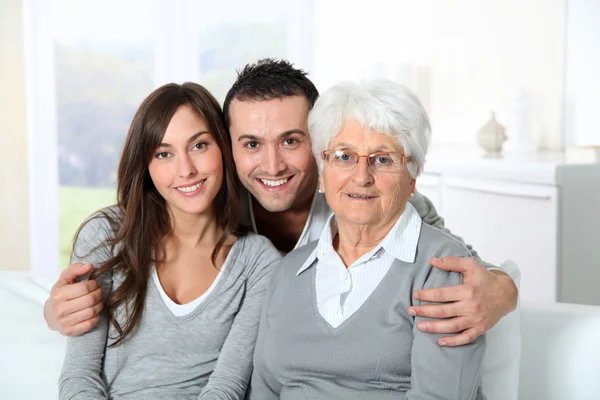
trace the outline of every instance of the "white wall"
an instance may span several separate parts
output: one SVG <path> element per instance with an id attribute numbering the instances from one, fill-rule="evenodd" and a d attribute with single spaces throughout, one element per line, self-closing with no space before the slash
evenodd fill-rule
<path id="1" fill-rule="evenodd" d="M 566 100 L 565 131 L 568 144 L 593 145 L 600 146 L 600 131 L 598 120 L 600 85 L 600 0 L 569 0 L 567 7 L 567 53 L 566 76 Z"/>
<path id="2" fill-rule="evenodd" d="M 25 76 L 22 25 L 22 0 L 1 0 L 0 5 L 0 147 L 2 154 L 0 161 L 0 269 L 10 269 L 25 270 L 29 268 L 29 232 L 27 139 L 25 101 Z"/>
<path id="3" fill-rule="evenodd" d="M 563 125 L 565 0 L 455 0 L 449 1 L 371 0 L 367 2 L 347 2 L 340 0 L 320 0 L 315 2 L 315 53 L 313 73 L 316 82 L 322 90 L 341 79 L 354 79 L 377 74 L 403 81 L 420 95 L 431 116 L 434 132 L 434 143 L 473 143 L 477 129 L 486 122 L 491 109 L 496 110 L 499 121 L 508 127 L 507 134 L 515 143 L 518 132 L 529 132 L 535 145 L 544 148 L 560 149 L 563 145 Z"/>

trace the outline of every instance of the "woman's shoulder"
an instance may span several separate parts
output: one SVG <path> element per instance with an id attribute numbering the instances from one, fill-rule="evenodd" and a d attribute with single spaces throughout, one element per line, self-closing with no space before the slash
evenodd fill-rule
<path id="1" fill-rule="evenodd" d="M 78 262 L 91 264 L 96 268 L 113 257 L 113 244 L 116 233 L 120 224 L 120 213 L 117 207 L 113 206 L 99 210 L 91 215 L 83 222 L 75 235 L 73 245 L 71 256 L 71 264 Z"/>
<path id="2" fill-rule="evenodd" d="M 122 212 L 118 206 L 114 205 L 100 209 L 86 218 L 81 225 L 80 232 L 81 233 L 85 232 L 89 234 L 101 233 L 101 231 L 114 231 L 120 224 Z"/>
<path id="3" fill-rule="evenodd" d="M 74 239 L 74 254 L 84 254 L 96 250 L 101 247 L 108 247 L 108 242 L 114 238 L 120 224 L 120 220 L 121 212 L 117 206 L 110 206 L 95 212 L 83 221 Z"/>
<path id="4" fill-rule="evenodd" d="M 438 269 L 432 266 L 430 262 L 430 258 L 441 258 L 450 256 L 457 257 L 472 257 L 471 253 L 463 243 L 442 230 L 423 223 L 417 253 L 417 258 L 419 263 L 424 266 L 418 275 L 417 281 L 421 283 L 416 286 L 424 288 L 435 288 L 445 286 L 454 286 L 462 283 L 462 276 L 459 272 L 446 271 Z"/>
<path id="5" fill-rule="evenodd" d="M 465 244 L 446 232 L 428 224 L 422 223 L 421 232 L 418 245 L 421 252 L 434 254 L 431 257 L 439 258 L 448 256 L 463 257 L 471 257 L 471 253 Z"/>
<path id="6" fill-rule="evenodd" d="M 270 240 L 263 236 L 253 232 L 249 232 L 237 238 L 237 243 L 238 248 L 236 254 L 237 256 L 237 260 L 247 266 L 271 264 L 281 259 L 281 254 L 275 247 Z"/>

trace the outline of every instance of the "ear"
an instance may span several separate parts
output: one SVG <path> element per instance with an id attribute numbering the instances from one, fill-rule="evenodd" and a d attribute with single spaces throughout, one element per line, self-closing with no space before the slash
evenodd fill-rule
<path id="1" fill-rule="evenodd" d="M 325 193 L 325 190 L 324 185 L 322 179 L 319 179 L 318 188 L 318 192 L 321 193 Z"/>
<path id="2" fill-rule="evenodd" d="M 318 192 L 321 193 L 325 193 L 325 187 L 323 181 L 324 181 L 323 176 L 323 166 L 321 165 L 319 166 L 318 177 Z"/>

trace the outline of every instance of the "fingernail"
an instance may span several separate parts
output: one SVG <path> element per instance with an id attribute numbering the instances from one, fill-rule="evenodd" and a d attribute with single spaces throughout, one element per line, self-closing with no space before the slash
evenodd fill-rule
<path id="1" fill-rule="evenodd" d="M 414 292 L 413 295 L 414 298 L 418 300 L 419 300 L 419 296 L 418 293 Z"/>
<path id="2" fill-rule="evenodd" d="M 438 344 L 441 346 L 447 346 L 447 342 L 446 341 L 442 341 Z"/>
<path id="3" fill-rule="evenodd" d="M 442 259 L 436 258 L 431 258 L 435 261 L 438 262 L 442 262 Z"/>
<path id="4" fill-rule="evenodd" d="M 421 322 L 417 324 L 417 328 L 421 331 L 425 332 L 427 331 L 427 327 L 425 323 L 424 323 Z"/>
<path id="5" fill-rule="evenodd" d="M 409 315 L 412 316 L 416 316 L 416 313 L 414 309 L 410 308 L 408 311 Z"/>

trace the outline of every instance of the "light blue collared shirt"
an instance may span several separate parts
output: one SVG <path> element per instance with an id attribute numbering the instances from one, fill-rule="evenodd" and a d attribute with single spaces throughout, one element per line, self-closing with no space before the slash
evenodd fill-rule
<path id="1" fill-rule="evenodd" d="M 316 263 L 316 280 L 315 284 L 318 310 L 325 320 L 333 327 L 337 327 L 360 308 L 381 282 L 389 270 L 395 259 L 414 264 L 421 228 L 422 220 L 415 208 L 408 202 L 404 211 L 392 228 L 380 243 L 373 249 L 359 258 L 347 268 L 333 247 L 333 239 L 337 233 L 337 225 L 333 214 L 328 220 L 320 236 L 318 245 L 298 271 L 297 276 Z"/>

